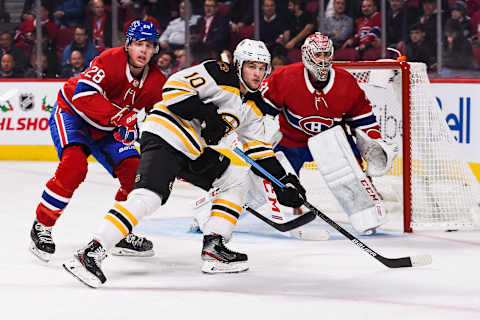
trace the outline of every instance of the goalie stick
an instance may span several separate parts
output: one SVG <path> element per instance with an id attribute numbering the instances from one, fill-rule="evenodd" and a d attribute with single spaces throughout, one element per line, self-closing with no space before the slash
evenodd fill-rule
<path id="1" fill-rule="evenodd" d="M 384 265 L 390 268 L 413 267 L 427 265 L 432 263 L 432 257 L 429 255 L 425 255 L 411 256 L 399 258 L 388 258 L 384 257 L 373 250 L 357 238 L 343 228 L 311 204 L 306 200 L 304 200 L 304 205 L 332 227 L 347 238 L 358 247 Z M 287 186 L 277 179 L 237 147 L 233 151 L 252 166 L 258 170 L 267 177 L 270 181 L 274 183 L 282 189 L 287 188 Z"/>

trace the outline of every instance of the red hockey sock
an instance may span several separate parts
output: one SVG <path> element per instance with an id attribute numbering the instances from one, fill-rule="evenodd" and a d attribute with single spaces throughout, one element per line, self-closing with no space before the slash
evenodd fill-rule
<path id="1" fill-rule="evenodd" d="M 139 162 L 139 158 L 135 157 L 131 157 L 126 159 L 125 159 L 118 164 L 114 169 L 114 173 L 118 178 L 120 183 L 120 187 L 117 192 L 115 199 L 117 201 L 125 201 L 128 195 L 132 190 L 136 174 L 137 169 Z"/>
<path id="2" fill-rule="evenodd" d="M 68 204 L 73 193 L 84 180 L 87 173 L 87 157 L 83 151 L 81 146 L 74 145 L 63 149 L 62 158 L 55 173 L 55 176 L 48 181 L 44 190 L 40 204 L 37 206 L 36 213 L 37 220 L 41 223 L 48 226 L 53 226 L 61 214 L 64 209 Z"/>

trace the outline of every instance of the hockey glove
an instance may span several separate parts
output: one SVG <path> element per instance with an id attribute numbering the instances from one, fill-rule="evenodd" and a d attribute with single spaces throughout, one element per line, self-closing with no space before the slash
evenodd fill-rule
<path id="1" fill-rule="evenodd" d="M 287 188 L 281 188 L 275 184 L 272 184 L 279 203 L 285 206 L 296 208 L 298 208 L 303 204 L 306 199 L 306 191 L 300 183 L 297 177 L 293 174 L 289 173 L 278 180 L 287 186 Z"/>
<path id="2" fill-rule="evenodd" d="M 124 126 L 120 126 L 115 129 L 114 133 L 114 137 L 116 140 L 121 142 L 127 145 L 131 145 L 132 144 L 137 140 L 138 140 L 140 134 L 139 131 L 138 127 L 136 124 L 133 126 L 128 127 Z"/>
<path id="3" fill-rule="evenodd" d="M 202 125 L 201 135 L 205 140 L 208 145 L 217 145 L 223 136 L 227 133 L 228 127 L 227 123 L 223 120 L 222 116 L 217 113 L 218 107 L 211 103 L 203 106 L 204 112 L 201 117 L 201 127 Z"/>

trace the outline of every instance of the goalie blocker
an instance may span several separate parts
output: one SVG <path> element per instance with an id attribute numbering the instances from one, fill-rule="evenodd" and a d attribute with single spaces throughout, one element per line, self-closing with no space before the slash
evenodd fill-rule
<path id="1" fill-rule="evenodd" d="M 386 222 L 386 209 L 381 196 L 377 191 L 370 180 L 363 171 L 354 155 L 345 133 L 341 126 L 336 126 L 332 128 L 314 136 L 308 140 L 308 145 L 313 158 L 323 179 L 328 187 L 348 216 L 352 226 L 357 232 L 364 233 L 369 233 L 374 232 L 380 226 Z M 389 165 L 385 160 L 381 166 L 381 159 L 375 162 L 371 158 L 367 164 L 376 163 L 372 166 L 376 172 L 386 171 Z M 368 145 L 368 139 L 362 136 L 364 142 L 362 146 Z M 381 153 L 377 149 L 376 153 Z"/>

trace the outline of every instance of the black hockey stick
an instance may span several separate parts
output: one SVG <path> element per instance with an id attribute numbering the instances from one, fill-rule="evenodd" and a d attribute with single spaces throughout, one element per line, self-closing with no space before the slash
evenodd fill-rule
<path id="1" fill-rule="evenodd" d="M 253 215 L 277 230 L 281 232 L 286 232 L 295 229 L 304 225 L 314 220 L 317 216 L 311 211 L 306 212 L 308 213 L 303 214 L 296 218 L 284 223 L 277 223 L 269 219 L 248 206 L 243 207 Z"/>
<path id="2" fill-rule="evenodd" d="M 357 238 L 343 228 L 307 201 L 304 199 L 304 205 L 309 209 L 313 211 L 316 215 L 329 224 L 329 225 L 342 234 L 358 247 L 370 255 L 384 265 L 390 268 L 413 267 L 421 266 L 431 264 L 433 258 L 429 255 L 422 255 L 399 258 L 388 258 L 384 257 L 373 250 Z M 236 154 L 267 177 L 272 182 L 281 188 L 287 188 L 287 186 L 281 182 L 253 160 L 237 147 L 234 150 Z"/>

